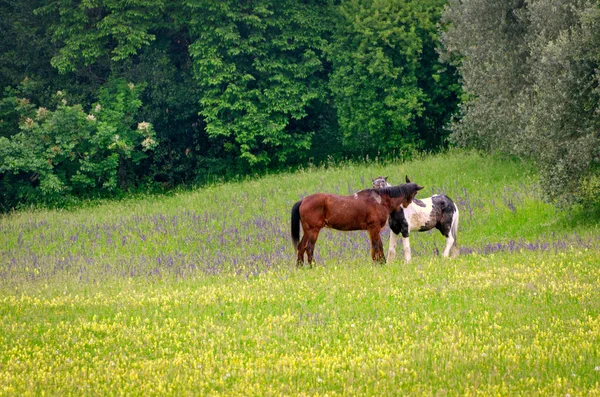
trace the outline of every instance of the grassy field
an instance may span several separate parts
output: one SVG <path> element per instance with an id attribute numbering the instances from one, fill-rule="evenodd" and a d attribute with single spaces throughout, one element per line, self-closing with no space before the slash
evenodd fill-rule
<path id="1" fill-rule="evenodd" d="M 105 203 L 74 211 L 25 211 L 0 218 L 0 395 L 509 395 L 600 396 L 600 239 L 596 220 L 581 211 L 562 211 L 542 202 L 534 172 L 527 164 L 462 152 L 453 152 L 399 164 L 362 164 L 315 168 L 236 183 L 216 185 L 190 192 Z M 449 261 L 438 258 L 445 241 L 438 232 L 412 234 L 413 262 L 375 265 L 370 261 L 368 236 L 363 232 L 322 231 L 317 243 L 315 268 L 297 270 L 289 234 L 291 205 L 303 196 L 319 191 L 347 194 L 370 186 L 371 178 L 386 174 L 392 183 L 401 183 L 406 175 L 426 188 L 419 197 L 445 191 L 458 205 L 461 213 L 458 238 L 462 256 Z"/>

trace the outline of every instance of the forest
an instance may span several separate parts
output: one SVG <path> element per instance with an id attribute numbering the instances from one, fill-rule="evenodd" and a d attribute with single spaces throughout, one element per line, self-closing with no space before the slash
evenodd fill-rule
<path id="1" fill-rule="evenodd" d="M 319 164 L 380 159 L 410 159 L 416 152 L 436 152 L 455 145 L 522 158 L 535 163 L 546 199 L 560 205 L 598 204 L 600 195 L 600 8 L 597 1 L 579 0 L 251 0 L 247 1 L 83 0 L 7 0 L 0 4 L 0 212 L 33 205 L 67 207 L 87 199 L 122 196 L 138 192 L 156 192 Z"/>

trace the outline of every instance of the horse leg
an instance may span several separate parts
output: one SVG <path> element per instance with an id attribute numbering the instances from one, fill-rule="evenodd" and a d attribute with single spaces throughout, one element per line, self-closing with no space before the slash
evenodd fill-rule
<path id="1" fill-rule="evenodd" d="M 442 255 L 444 257 L 448 257 L 451 255 L 454 257 L 458 256 L 459 251 L 457 245 L 457 236 L 458 222 L 459 216 L 458 209 L 455 204 L 451 203 L 454 208 L 454 211 L 442 218 L 442 220 L 438 226 L 436 226 L 440 231 L 446 238 L 446 245 Z"/>
<path id="2" fill-rule="evenodd" d="M 411 251 L 409 239 L 408 234 L 402 238 L 403 248 L 405 259 L 405 260 L 407 263 L 411 261 Z"/>
<path id="3" fill-rule="evenodd" d="M 454 205 L 455 211 L 452 217 L 452 221 L 450 231 L 450 235 L 452 236 L 453 240 L 453 245 L 450 250 L 450 255 L 454 258 L 458 256 L 460 252 L 460 251 L 457 244 L 457 236 L 459 217 L 459 212 L 458 208 L 455 203 Z"/>
<path id="4" fill-rule="evenodd" d="M 392 231 L 390 231 L 390 235 L 388 253 L 387 264 L 388 264 L 392 263 L 395 259 L 396 255 L 396 245 L 398 237 L 398 234 L 397 234 Z"/>
<path id="5" fill-rule="evenodd" d="M 450 219 L 444 221 L 441 225 L 436 226 L 436 227 L 446 239 L 446 244 L 444 249 L 442 253 L 442 257 L 449 257 L 452 249 L 455 243 L 455 235 L 452 233 L 450 221 L 452 220 Z"/>
<path id="6" fill-rule="evenodd" d="M 450 252 L 452 247 L 453 247 L 455 239 L 454 238 L 452 235 L 453 234 L 450 234 L 446 236 L 446 245 L 442 255 L 444 257 L 449 257 Z"/>
<path id="7" fill-rule="evenodd" d="M 307 238 L 306 248 L 308 265 L 312 267 L 313 263 L 313 256 L 314 250 L 320 229 L 311 229 L 304 235 L 308 237 Z"/>
<path id="8" fill-rule="evenodd" d="M 302 238 L 297 247 L 297 267 L 302 267 L 304 263 L 304 254 L 306 250 L 307 246 L 307 235 L 305 231 Z"/>
<path id="9" fill-rule="evenodd" d="M 371 243 L 371 253 L 373 261 L 381 263 L 385 263 L 385 256 L 383 250 L 383 244 L 380 235 L 380 228 L 374 228 L 369 230 L 370 237 Z"/>

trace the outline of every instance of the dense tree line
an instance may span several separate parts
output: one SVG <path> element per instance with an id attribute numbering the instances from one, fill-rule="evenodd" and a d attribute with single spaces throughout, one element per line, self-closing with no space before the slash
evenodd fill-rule
<path id="1" fill-rule="evenodd" d="M 418 150 L 436 150 L 449 142 L 529 158 L 539 165 L 542 189 L 548 198 L 560 203 L 600 202 L 600 8 L 596 0 L 231 0 L 185 0 L 177 3 L 164 0 L 6 0 L 0 4 L 0 211 L 31 203 L 62 205 L 82 197 L 113 196 L 140 189 L 167 189 L 183 184 L 202 183 L 217 178 L 251 174 L 344 158 L 406 157 Z"/>
<path id="2" fill-rule="evenodd" d="M 548 198 L 556 202 L 568 204 L 575 202 L 600 204 L 600 4 L 594 0 L 450 0 L 444 12 L 443 23 L 447 28 L 442 38 L 446 60 L 457 66 L 460 72 L 463 91 L 460 115 L 452 125 L 452 139 L 458 144 L 478 147 L 487 151 L 499 151 L 534 160 L 539 166 L 542 190 Z"/>
<path id="3" fill-rule="evenodd" d="M 445 0 L 247 0 L 187 0 L 176 2 L 161 0 L 31 0 L 8 0 L 1 3 L 0 46 L 0 208 L 5 211 L 19 204 L 38 203 L 61 205 L 75 198 L 118 194 L 137 189 L 168 188 L 182 184 L 201 183 L 214 178 L 261 172 L 334 159 L 383 156 L 407 156 L 419 148 L 434 149 L 443 145 L 448 135 L 444 127 L 457 105 L 459 88 L 453 68 L 441 64 L 436 49 L 438 42 L 438 25 Z"/>

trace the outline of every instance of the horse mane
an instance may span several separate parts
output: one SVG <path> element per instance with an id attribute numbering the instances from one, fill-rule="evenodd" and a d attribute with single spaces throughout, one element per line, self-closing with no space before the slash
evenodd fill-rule
<path id="1" fill-rule="evenodd" d="M 405 184 L 393 186 L 386 187 L 377 189 L 372 189 L 380 193 L 383 193 L 391 197 L 407 196 L 413 193 L 416 189 L 416 184 L 412 183 L 408 184 Z"/>

